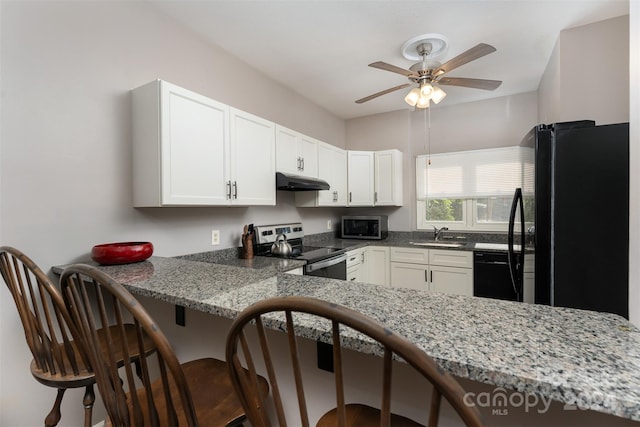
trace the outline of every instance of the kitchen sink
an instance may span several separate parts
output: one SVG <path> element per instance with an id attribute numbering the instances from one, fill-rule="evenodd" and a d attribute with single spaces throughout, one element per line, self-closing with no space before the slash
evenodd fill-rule
<path id="1" fill-rule="evenodd" d="M 435 248 L 439 247 L 444 248 L 458 248 L 463 246 L 463 244 L 459 243 L 454 243 L 434 242 L 409 242 L 409 244 L 417 246 L 433 247 Z"/>

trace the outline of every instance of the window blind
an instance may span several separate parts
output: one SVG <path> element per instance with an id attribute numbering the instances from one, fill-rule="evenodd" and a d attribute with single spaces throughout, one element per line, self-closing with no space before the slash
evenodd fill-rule
<path id="1" fill-rule="evenodd" d="M 475 198 L 486 197 L 511 197 L 517 187 L 522 188 L 525 195 L 533 195 L 534 187 L 534 177 L 533 148 L 518 147 L 511 147 L 436 154 L 430 156 L 432 164 L 428 165 L 428 156 L 417 156 L 416 161 L 417 195 L 418 200 L 435 199 Z"/>

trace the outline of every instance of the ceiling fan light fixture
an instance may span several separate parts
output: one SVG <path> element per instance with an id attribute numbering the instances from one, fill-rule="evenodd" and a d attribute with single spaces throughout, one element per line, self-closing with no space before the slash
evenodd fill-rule
<path id="1" fill-rule="evenodd" d="M 439 87 L 434 85 L 433 90 L 431 96 L 431 100 L 435 103 L 437 104 L 441 101 L 446 97 L 446 92 Z"/>
<path id="2" fill-rule="evenodd" d="M 428 97 L 429 99 L 432 95 L 434 88 L 429 82 L 425 83 L 420 87 L 420 94 L 424 97 Z"/>
<path id="3" fill-rule="evenodd" d="M 425 109 L 423 108 L 428 108 L 430 103 L 430 98 L 421 96 L 418 100 L 415 107 Z"/>
<path id="4" fill-rule="evenodd" d="M 417 88 L 413 88 L 405 97 L 405 102 L 411 106 L 416 106 L 421 96 L 420 95 L 420 90 Z"/>

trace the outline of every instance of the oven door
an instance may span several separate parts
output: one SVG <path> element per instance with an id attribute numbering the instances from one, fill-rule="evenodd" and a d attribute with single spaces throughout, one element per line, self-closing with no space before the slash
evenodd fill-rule
<path id="1" fill-rule="evenodd" d="M 304 274 L 307 275 L 346 280 L 346 254 L 342 254 L 315 262 L 311 262 L 304 267 Z"/>

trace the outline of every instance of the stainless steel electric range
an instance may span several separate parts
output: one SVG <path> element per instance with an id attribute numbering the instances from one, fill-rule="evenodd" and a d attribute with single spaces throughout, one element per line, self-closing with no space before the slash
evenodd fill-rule
<path id="1" fill-rule="evenodd" d="M 346 249 L 342 248 L 303 245 L 304 230 L 301 223 L 291 223 L 287 224 L 261 225 L 255 227 L 254 254 L 258 256 L 283 256 L 272 254 L 272 246 L 276 241 L 279 235 L 283 235 L 291 247 L 291 251 L 290 255 L 284 257 L 306 261 L 307 263 L 304 267 L 304 274 L 309 275 L 346 280 Z"/>

